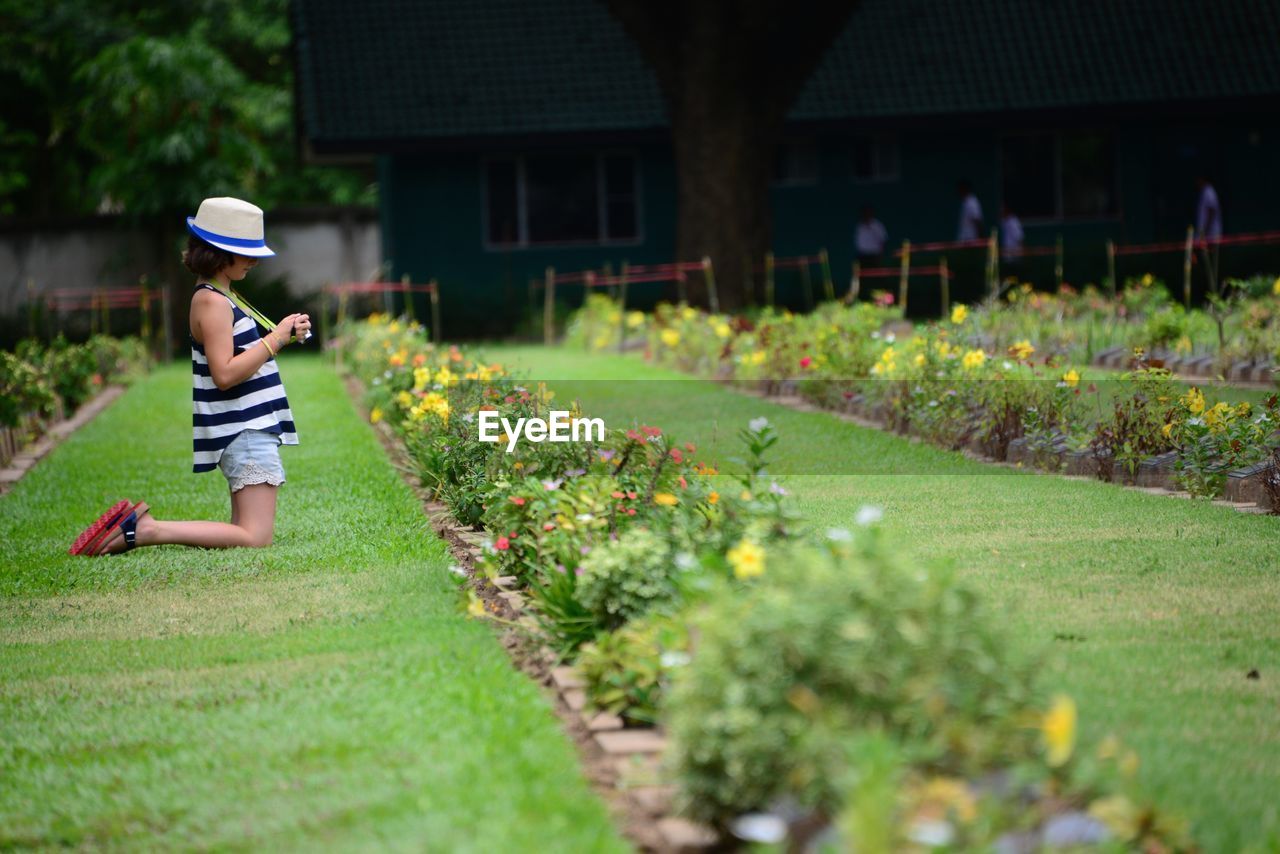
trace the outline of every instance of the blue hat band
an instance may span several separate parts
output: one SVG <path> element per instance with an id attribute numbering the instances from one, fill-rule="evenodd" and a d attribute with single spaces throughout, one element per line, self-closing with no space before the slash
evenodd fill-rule
<path id="1" fill-rule="evenodd" d="M 209 242 L 244 248 L 266 248 L 265 239 L 234 238 L 215 234 L 198 227 L 189 217 L 188 226 L 191 231 L 199 237 Z"/>

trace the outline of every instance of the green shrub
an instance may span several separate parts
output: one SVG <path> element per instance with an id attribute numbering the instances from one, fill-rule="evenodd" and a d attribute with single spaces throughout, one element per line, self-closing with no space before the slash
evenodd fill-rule
<path id="1" fill-rule="evenodd" d="M 24 415 L 32 412 L 47 418 L 53 414 L 55 406 L 55 392 L 46 375 L 35 365 L 18 355 L 0 351 L 0 426 L 17 427 Z"/>
<path id="2" fill-rule="evenodd" d="M 688 636 L 683 621 L 666 614 L 653 614 L 633 621 L 615 632 L 600 632 L 595 641 L 584 645 L 579 653 L 578 668 L 586 683 L 586 691 L 592 707 L 620 715 L 632 723 L 653 723 L 658 719 L 671 673 L 687 662 Z"/>
<path id="3" fill-rule="evenodd" d="M 667 708 L 681 805 L 693 818 L 722 824 L 734 815 L 763 808 L 783 796 L 830 815 L 840 802 L 835 783 L 846 772 L 843 745 L 862 731 L 880 731 L 917 747 L 919 761 L 964 773 L 1029 738 L 1018 717 L 1031 703 L 1030 669 L 1015 663 L 973 594 L 946 572 L 904 566 L 880 545 L 877 532 L 869 529 L 855 542 L 770 552 L 759 583 L 712 600 L 690 630 L 695 639 L 692 663 L 677 676 Z"/>
<path id="4" fill-rule="evenodd" d="M 609 630 L 616 629 L 631 619 L 676 602 L 679 596 L 678 573 L 675 557 L 666 538 L 646 528 L 634 528 L 626 531 L 615 540 L 606 542 L 596 547 L 581 565 L 581 575 L 577 581 L 579 599 L 594 615 L 602 628 Z"/>

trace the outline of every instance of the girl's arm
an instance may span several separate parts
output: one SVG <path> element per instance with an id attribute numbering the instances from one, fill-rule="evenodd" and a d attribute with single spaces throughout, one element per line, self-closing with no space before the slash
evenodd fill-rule
<path id="1" fill-rule="evenodd" d="M 206 289 L 194 294 L 192 306 L 191 321 L 193 335 L 204 347 L 212 379 L 219 390 L 226 390 L 246 380 L 265 364 L 272 354 L 266 345 L 252 347 L 237 355 L 235 351 L 233 332 L 233 314 L 224 300 Z M 287 345 L 294 322 L 302 315 L 292 313 L 262 339 L 276 352 Z"/>

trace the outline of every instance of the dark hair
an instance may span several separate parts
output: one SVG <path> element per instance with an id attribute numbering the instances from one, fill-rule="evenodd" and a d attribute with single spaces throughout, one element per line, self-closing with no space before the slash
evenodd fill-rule
<path id="1" fill-rule="evenodd" d="M 196 236 L 193 234 L 189 236 L 187 248 L 182 253 L 183 263 L 194 275 L 205 277 L 212 277 L 225 268 L 231 266 L 234 262 L 234 255 L 228 251 L 215 247 Z"/>

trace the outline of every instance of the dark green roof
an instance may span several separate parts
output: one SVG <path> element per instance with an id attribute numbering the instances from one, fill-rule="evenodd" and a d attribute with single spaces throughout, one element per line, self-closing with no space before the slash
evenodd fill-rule
<path id="1" fill-rule="evenodd" d="M 1159 105 L 1171 106 L 1280 101 L 1280 3 L 1262 0 L 863 0 L 803 91 L 790 116 L 795 121 L 871 120 Z M 638 51 L 599 0 L 298 0 L 294 0 L 300 126 L 315 151 L 383 151 L 414 144 L 529 135 L 656 130 L 666 126 L 661 93 Z"/>

